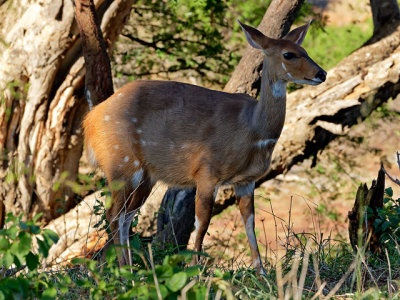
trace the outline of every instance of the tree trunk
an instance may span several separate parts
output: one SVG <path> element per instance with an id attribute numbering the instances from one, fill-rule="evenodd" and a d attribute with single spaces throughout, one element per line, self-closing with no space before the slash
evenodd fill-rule
<path id="1" fill-rule="evenodd" d="M 317 87 L 306 87 L 288 95 L 286 121 L 280 138 L 274 152 L 270 169 L 265 177 L 255 184 L 258 186 L 263 182 L 289 170 L 292 166 L 310 157 L 314 157 L 314 164 L 319 151 L 338 135 L 345 134 L 349 127 L 364 119 L 379 105 L 398 94 L 400 90 L 399 74 L 400 70 L 400 27 L 395 22 L 389 35 L 383 33 L 379 30 L 374 31 L 379 40 L 368 44 L 353 53 L 328 72 L 327 82 Z M 224 91 L 235 92 L 245 92 L 253 96 L 259 95 L 259 72 L 262 68 L 260 54 L 251 50 L 245 54 L 227 85 Z M 217 197 L 216 201 L 221 211 L 235 202 L 232 187 L 222 187 L 218 193 L 230 195 L 229 197 Z M 170 206 L 169 202 L 178 202 L 176 196 L 182 192 L 180 190 L 171 191 L 164 197 L 161 211 L 166 211 L 165 207 Z M 188 208 L 186 213 L 179 212 L 188 217 L 186 224 L 193 224 L 195 219 L 189 219 L 193 214 L 191 205 L 179 206 Z M 268 10 L 262 21 L 272 19 L 274 13 Z M 374 9 L 381 9 L 385 1 L 372 7 Z M 159 224 L 158 228 L 168 228 L 168 224 Z M 161 240 L 173 241 L 173 238 L 162 237 Z M 281 7 L 272 5 L 280 1 L 274 1 L 269 8 Z M 288 5 L 288 13 L 295 11 Z M 396 16 L 399 8 L 391 13 Z M 187 230 L 192 230 L 192 226 L 187 226 Z M 278 36 L 273 34 L 269 32 L 269 36 Z M 170 220 L 162 218 L 164 222 Z M 186 193 L 191 194 L 190 189 Z M 187 199 L 185 196 L 179 199 Z M 276 28 L 285 28 L 281 26 Z"/>
<path id="2" fill-rule="evenodd" d="M 54 0 L 42 1 L 7 1 L 0 6 L 1 50 L 3 54 L 0 60 L 0 88 L 2 95 L 0 110 L 0 150 L 2 157 L 0 164 L 0 199 L 9 211 L 16 213 L 23 212 L 27 217 L 42 212 L 46 223 L 75 205 L 77 199 L 71 188 L 64 185 L 58 186 L 60 181 L 67 179 L 75 180 L 82 151 L 81 119 L 87 110 L 87 104 L 83 98 L 85 69 L 81 51 L 81 43 L 75 19 L 72 1 Z M 95 4 L 100 13 L 101 27 L 104 33 L 108 49 L 112 47 L 129 13 L 132 0 L 105 1 L 99 0 Z"/>
<path id="3" fill-rule="evenodd" d="M 381 34 L 382 31 L 388 32 L 395 27 L 394 24 L 400 20 L 400 13 L 398 4 L 396 0 L 370 0 L 370 3 L 372 12 L 374 28 L 374 36 Z"/>

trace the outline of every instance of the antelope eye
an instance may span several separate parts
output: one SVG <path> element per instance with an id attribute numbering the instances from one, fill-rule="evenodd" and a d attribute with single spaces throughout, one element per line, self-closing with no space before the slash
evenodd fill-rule
<path id="1" fill-rule="evenodd" d="M 296 57 L 294 53 L 290 52 L 287 52 L 283 54 L 283 56 L 286 60 L 290 60 Z"/>

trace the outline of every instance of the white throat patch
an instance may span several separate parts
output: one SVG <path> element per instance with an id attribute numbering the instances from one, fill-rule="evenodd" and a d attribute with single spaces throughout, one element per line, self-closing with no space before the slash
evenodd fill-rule
<path id="1" fill-rule="evenodd" d="M 272 89 L 272 93 L 274 98 L 284 98 L 286 95 L 286 84 L 284 81 L 280 80 L 279 80 L 274 83 L 273 82 Z"/>

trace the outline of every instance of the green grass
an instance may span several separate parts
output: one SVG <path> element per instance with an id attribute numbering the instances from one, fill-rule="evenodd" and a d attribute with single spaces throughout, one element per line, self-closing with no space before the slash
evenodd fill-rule
<path id="1" fill-rule="evenodd" d="M 331 26 L 326 26 L 322 29 L 316 28 L 312 26 L 302 46 L 306 49 L 310 57 L 322 67 L 327 70 L 334 66 L 344 58 L 360 47 L 372 36 L 373 28 L 372 20 L 371 18 L 360 24 L 354 24 L 341 27 Z"/>

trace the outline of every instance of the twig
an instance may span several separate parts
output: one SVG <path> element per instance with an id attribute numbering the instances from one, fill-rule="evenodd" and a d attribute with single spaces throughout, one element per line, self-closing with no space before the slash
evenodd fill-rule
<path id="1" fill-rule="evenodd" d="M 398 179 L 393 178 L 385 169 L 383 165 L 383 163 L 381 163 L 381 168 L 389 179 L 396 184 L 400 186 L 400 180 Z M 400 167 L 400 159 L 399 152 L 397 152 L 397 161 L 399 165 L 399 169 Z"/>
<path id="2" fill-rule="evenodd" d="M 151 246 L 152 245 L 148 244 L 148 249 L 150 257 L 150 261 L 152 269 L 153 276 L 157 292 L 158 298 L 160 300 L 162 300 L 162 296 L 160 290 L 157 278 L 154 265 L 153 256 Z"/>

